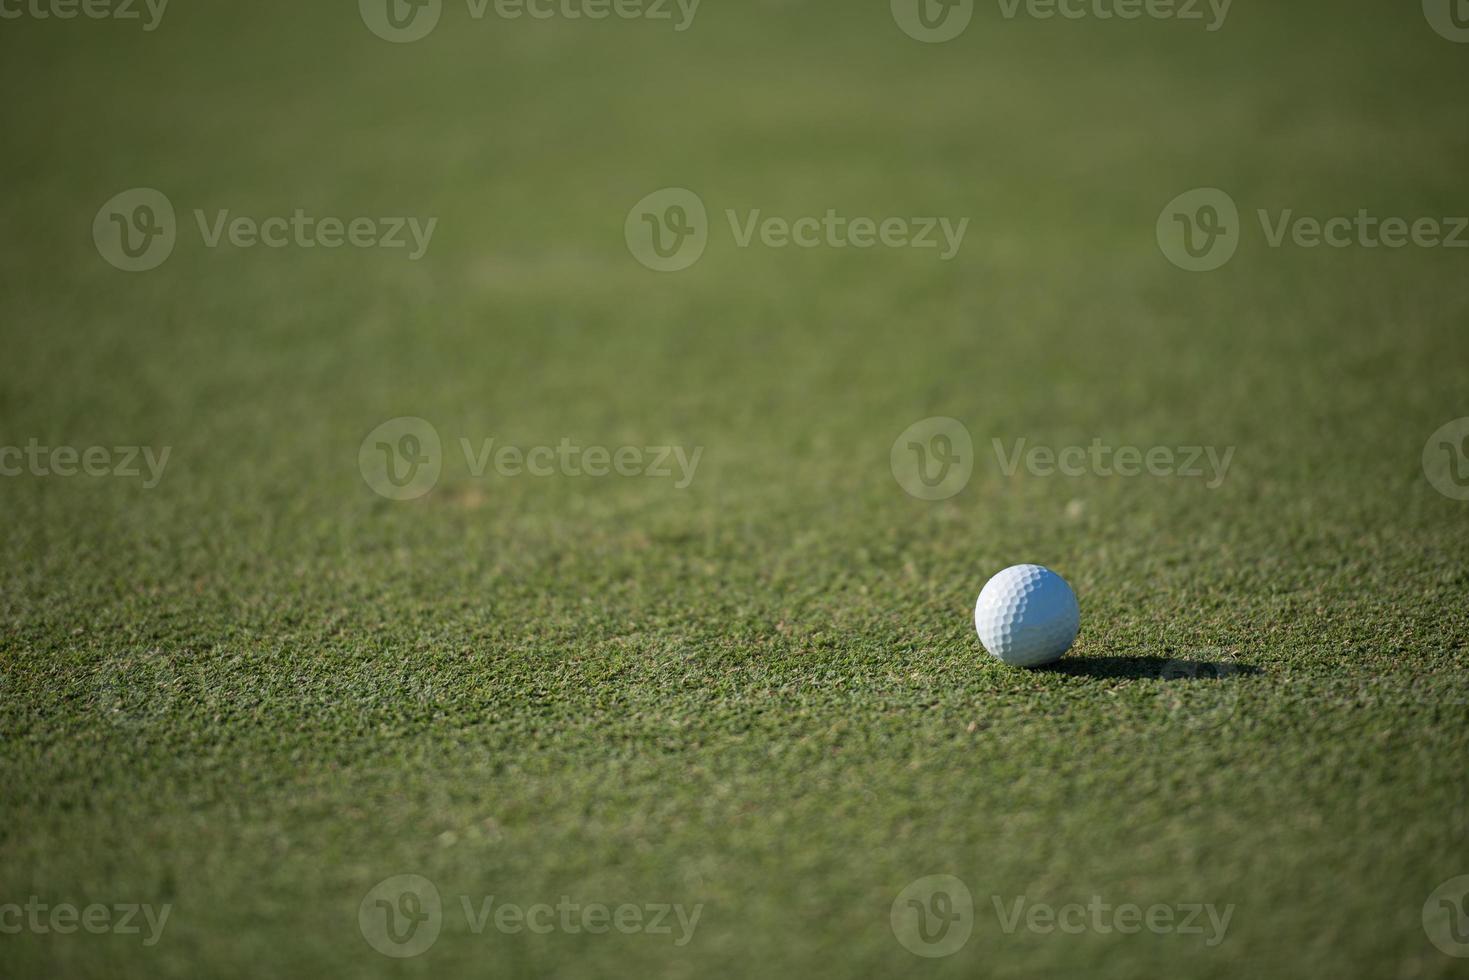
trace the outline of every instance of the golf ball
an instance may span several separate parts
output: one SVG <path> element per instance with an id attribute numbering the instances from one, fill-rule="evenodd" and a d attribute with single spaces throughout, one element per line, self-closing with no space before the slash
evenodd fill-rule
<path id="1" fill-rule="evenodd" d="M 1010 665 L 1032 667 L 1057 660 L 1071 647 L 1080 626 L 1079 606 L 1073 590 L 1063 578 L 1047 568 L 1033 564 L 1022 564 L 1009 567 L 995 574 L 981 590 L 975 608 L 975 626 L 981 642 L 991 655 Z"/>

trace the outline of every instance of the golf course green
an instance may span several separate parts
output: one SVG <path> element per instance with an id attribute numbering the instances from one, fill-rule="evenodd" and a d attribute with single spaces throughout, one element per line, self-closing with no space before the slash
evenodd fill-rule
<path id="1" fill-rule="evenodd" d="M 1449 4 L 1216 1 L 841 0 L 341 0 L 331 3 L 0 0 L 0 121 L 0 730 L 0 977 L 452 977 L 1441 978 L 1469 963 L 1469 433 L 1469 137 L 1464 111 L 1469 55 Z M 1032 671 L 999 663 L 975 637 L 974 598 L 1002 567 L 1033 561 L 1065 577 L 1081 602 L 1081 634 L 1064 660 Z"/>

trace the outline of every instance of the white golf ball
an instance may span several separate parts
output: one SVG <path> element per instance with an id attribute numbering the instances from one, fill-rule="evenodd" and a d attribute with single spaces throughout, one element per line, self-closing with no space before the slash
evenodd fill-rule
<path id="1" fill-rule="evenodd" d="M 991 655 L 1010 665 L 1032 667 L 1058 660 L 1071 646 L 1080 626 L 1079 606 L 1073 590 L 1062 577 L 1040 565 L 1022 564 L 1009 567 L 994 575 L 982 589 L 975 606 L 975 625 L 980 641 Z"/>

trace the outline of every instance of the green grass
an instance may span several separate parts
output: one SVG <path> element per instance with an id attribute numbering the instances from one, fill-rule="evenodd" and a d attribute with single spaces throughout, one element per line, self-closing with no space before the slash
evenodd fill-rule
<path id="1" fill-rule="evenodd" d="M 5 976 L 1274 976 L 1451 977 L 1464 966 L 1429 943 L 1420 912 L 1437 885 L 1469 870 L 1468 504 L 1437 493 L 1419 465 L 1430 432 L 1469 411 L 1464 251 L 1267 248 L 1254 210 L 1437 217 L 1466 214 L 1462 104 L 1469 49 L 1434 35 L 1415 5 L 1237 5 L 1219 33 L 1175 22 L 1009 20 L 982 3 L 968 32 L 945 45 L 920 45 L 897 30 L 885 3 L 705 3 L 688 32 L 640 21 L 473 21 L 454 3 L 429 39 L 395 46 L 370 35 L 351 5 L 177 3 L 157 31 L 89 21 L 0 21 L 6 155 L 0 162 L 0 445 L 171 446 L 164 479 L 0 477 L 0 902 L 172 904 L 156 946 L 137 935 L 0 934 Z M 1084 628 L 1062 668 L 1018 672 L 984 655 L 969 617 L 986 577 L 1021 560 L 1050 564 L 1077 588 Z M 423 261 L 393 251 L 203 248 L 192 209 L 254 215 L 437 215 L 440 227 Z M 970 217 L 961 253 L 736 248 L 724 209 L 779 215 Z M 457 451 L 460 437 L 504 443 L 704 447 L 695 481 L 473 476 Z M 990 445 L 1235 446 L 1228 479 L 1004 476 Z M 703 905 L 694 936 L 472 933 L 459 906 L 497 902 Z M 1235 906 L 1226 936 L 1003 931 L 993 908 L 1027 902 Z M 101 202 L 134 185 L 163 189 L 181 217 L 178 248 L 158 270 L 126 275 L 101 261 L 88 231 Z M 1181 272 L 1160 255 L 1153 224 L 1166 201 L 1199 185 L 1228 189 L 1247 226 L 1234 260 L 1211 274 Z M 621 233 L 632 203 L 665 185 L 698 191 L 714 223 L 708 251 L 687 271 L 657 275 L 632 260 Z M 359 443 L 379 423 L 406 414 L 431 420 L 447 447 L 438 487 L 411 503 L 378 497 L 356 468 Z M 910 423 L 939 414 L 964 421 L 977 447 L 968 487 L 942 503 L 908 497 L 889 472 L 889 447 Z M 377 882 L 405 872 L 429 877 L 445 900 L 441 937 L 421 957 L 390 960 L 363 941 L 357 907 Z M 974 895 L 973 936 L 954 956 L 919 959 L 894 938 L 889 908 L 910 881 L 956 874 Z M 1222 679 L 1175 677 L 1178 660 L 1241 665 Z"/>

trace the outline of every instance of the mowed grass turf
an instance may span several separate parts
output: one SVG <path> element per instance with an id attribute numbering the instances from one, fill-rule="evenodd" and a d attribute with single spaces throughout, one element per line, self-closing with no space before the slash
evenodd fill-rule
<path id="1" fill-rule="evenodd" d="M 24 475 L 0 479 L 0 903 L 171 905 L 157 944 L 138 934 L 0 933 L 4 976 L 752 976 L 1445 977 L 1464 969 L 1426 936 L 1421 909 L 1436 886 L 1468 871 L 1468 505 L 1436 492 L 1419 464 L 1428 435 L 1469 410 L 1463 250 L 1270 247 L 1254 212 L 1442 218 L 1466 213 L 1462 101 L 1469 51 L 1434 34 L 1415 5 L 1237 5 L 1221 31 L 1175 21 L 1038 20 L 981 4 L 962 38 L 926 46 L 897 30 L 886 4 L 707 3 L 686 32 L 657 21 L 475 20 L 453 3 L 430 38 L 399 46 L 373 37 L 351 5 L 178 3 L 151 34 L 124 23 L 22 19 L 0 25 L 7 148 L 0 165 L 0 445 L 172 447 L 162 480 Z M 989 574 L 1021 560 L 1051 565 L 1079 592 L 1083 632 L 1061 668 L 1026 673 L 990 660 L 974 638 L 971 604 Z M 429 252 L 205 247 L 192 214 L 287 215 L 439 218 Z M 737 247 L 724 211 L 794 217 L 968 216 L 963 249 L 947 263 L 933 250 Z M 695 479 L 473 476 L 459 446 L 702 446 Z M 1233 446 L 1226 478 L 1006 475 L 993 447 Z M 473 931 L 461 905 L 500 902 L 703 906 L 692 934 Z M 1089 903 L 1233 906 L 1224 935 L 1006 930 L 996 905 Z M 127 275 L 101 261 L 89 229 L 102 202 L 135 185 L 162 189 L 179 213 L 179 245 L 160 269 Z M 710 210 L 709 249 L 685 272 L 654 274 L 628 254 L 622 224 L 634 202 L 667 185 L 694 189 Z M 1160 254 L 1153 225 L 1168 200 L 1193 187 L 1225 188 L 1242 212 L 1239 252 L 1219 271 L 1188 274 Z M 973 478 L 955 498 L 927 503 L 903 492 L 888 466 L 893 440 L 930 415 L 961 419 L 976 443 Z M 361 440 L 398 415 L 429 419 L 444 442 L 443 477 L 420 501 L 385 500 L 358 473 Z M 385 877 L 422 874 L 443 896 L 440 938 L 420 957 L 392 960 L 363 939 L 358 904 Z M 973 935 L 950 957 L 918 958 L 895 938 L 889 911 L 911 881 L 955 874 L 974 896 Z"/>

